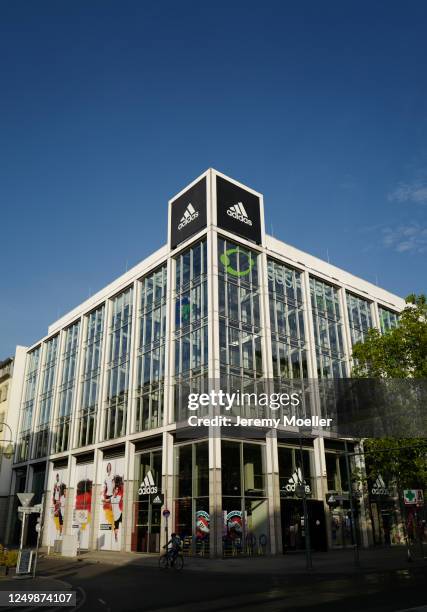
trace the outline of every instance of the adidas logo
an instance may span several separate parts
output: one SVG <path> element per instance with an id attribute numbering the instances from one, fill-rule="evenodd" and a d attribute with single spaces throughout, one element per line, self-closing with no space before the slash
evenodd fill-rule
<path id="1" fill-rule="evenodd" d="M 199 213 L 196 211 L 191 203 L 190 202 L 187 206 L 183 216 L 180 221 L 179 225 L 178 226 L 178 230 L 182 229 L 192 221 L 198 217 Z"/>
<path id="2" fill-rule="evenodd" d="M 146 475 L 138 491 L 139 496 L 140 495 L 145 495 L 156 494 L 158 490 L 157 486 L 155 486 L 154 480 L 151 471 L 149 471 Z"/>
<path id="3" fill-rule="evenodd" d="M 298 467 L 289 479 L 287 483 L 284 488 L 286 492 L 290 493 L 294 493 L 296 490 L 296 486 L 303 484 L 301 468 Z M 305 494 L 311 494 L 310 486 L 304 482 L 305 488 Z"/>
<path id="4" fill-rule="evenodd" d="M 371 492 L 375 495 L 389 495 L 389 490 L 386 486 L 384 481 L 381 475 L 379 474 L 374 484 Z"/>
<path id="5" fill-rule="evenodd" d="M 157 495 L 152 501 L 152 504 L 162 504 L 162 500 L 160 496 Z"/>
<path id="6" fill-rule="evenodd" d="M 238 203 L 234 205 L 229 207 L 226 214 L 248 225 L 252 226 L 252 222 L 249 218 L 242 202 L 238 202 Z"/>

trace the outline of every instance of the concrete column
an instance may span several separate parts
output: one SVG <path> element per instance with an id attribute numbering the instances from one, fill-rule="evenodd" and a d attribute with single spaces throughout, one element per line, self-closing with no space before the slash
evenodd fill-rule
<path id="1" fill-rule="evenodd" d="M 347 305 L 347 298 L 345 289 L 342 287 L 338 289 L 338 291 L 340 304 L 341 316 L 343 324 L 343 342 L 345 355 L 345 359 L 347 371 L 349 377 L 351 373 L 352 363 L 352 345 L 349 321 Z"/>
<path id="2" fill-rule="evenodd" d="M 94 452 L 94 476 L 92 490 L 92 516 L 91 545 L 90 547 L 94 550 L 98 550 L 98 531 L 102 507 L 101 500 L 102 484 L 100 482 L 102 471 L 102 462 L 103 454 L 100 449 L 96 448 Z"/>
<path id="3" fill-rule="evenodd" d="M 277 433 L 275 429 L 268 432 L 266 438 L 266 466 L 267 492 L 269 512 L 269 529 L 270 549 L 271 555 L 283 553 L 282 538 L 281 517 L 280 482 L 279 478 L 278 455 Z"/>
<path id="4" fill-rule="evenodd" d="M 314 471 L 314 491 L 316 498 L 322 501 L 324 506 L 327 538 L 329 549 L 331 546 L 332 542 L 329 515 L 329 507 L 326 502 L 326 494 L 328 489 L 327 480 L 326 459 L 325 454 L 324 437 L 318 437 L 313 440 L 313 445 L 314 451 L 313 455 Z"/>
<path id="5" fill-rule="evenodd" d="M 108 324 L 110 319 L 111 307 L 111 300 L 107 299 L 105 302 L 102 341 L 100 359 L 100 374 L 98 384 L 98 390 L 96 414 L 95 433 L 95 443 L 99 442 L 102 438 L 102 429 L 104 413 L 103 409 L 107 390 L 107 369 L 109 345 L 109 329 Z M 96 463 L 95 465 L 95 471 L 97 468 Z"/>
<path id="6" fill-rule="evenodd" d="M 52 453 L 52 446 L 54 438 L 56 434 L 56 421 L 59 408 L 59 390 L 62 376 L 64 359 L 63 361 L 63 354 L 65 347 L 66 330 L 62 329 L 59 333 L 57 355 L 57 360 L 55 384 L 53 393 L 51 411 L 48 444 L 48 452 L 50 456 Z"/>
<path id="7" fill-rule="evenodd" d="M 207 236 L 208 305 L 208 336 L 209 340 L 208 353 L 208 376 L 211 388 L 219 389 L 220 379 L 219 354 L 219 307 L 218 284 L 218 240 L 217 231 L 210 229 Z M 221 450 L 221 436 L 218 428 L 209 428 L 209 503 L 210 527 L 210 557 L 222 557 L 222 538 L 223 532 L 222 499 Z M 215 212 L 216 209 L 216 197 L 215 182 L 211 173 L 208 184 L 209 194 L 208 201 Z"/>
<path id="8" fill-rule="evenodd" d="M 168 509 L 171 514 L 167 520 L 162 513 L 161 521 L 160 548 L 166 544 L 166 537 L 169 537 L 175 525 L 175 507 L 173 502 L 174 488 L 174 439 L 171 433 L 164 430 L 162 444 L 162 491 L 164 495 L 164 506 L 161 510 Z"/>
<path id="9" fill-rule="evenodd" d="M 360 498 L 360 511 L 359 524 L 361 535 L 361 542 L 363 547 L 367 548 L 373 544 L 373 535 L 372 524 L 369 511 L 369 495 L 365 493 L 363 486 L 360 490 L 362 495 Z M 355 452 L 358 453 L 354 455 L 355 467 L 361 472 L 362 482 L 366 482 L 365 458 L 363 452 L 363 441 L 361 441 L 355 445 Z"/>
<path id="10" fill-rule="evenodd" d="M 373 326 L 379 330 L 381 331 L 380 319 L 378 302 L 375 301 L 371 303 L 371 311 Z"/>
<path id="11" fill-rule="evenodd" d="M 135 393 L 137 373 L 137 353 L 139 325 L 138 308 L 140 301 L 141 282 L 135 281 L 132 286 L 133 287 L 132 296 L 132 314 L 131 341 L 129 355 L 129 368 L 128 393 L 126 415 L 126 422 L 125 433 L 128 435 L 135 430 Z"/>
<path id="12" fill-rule="evenodd" d="M 121 545 L 123 551 L 131 551 L 133 525 L 134 517 L 134 501 L 136 500 L 135 489 L 136 487 L 135 482 L 137 475 L 135 472 L 135 445 L 128 440 L 124 443 L 126 448 L 125 453 L 126 462 L 125 466 L 124 483 L 123 512 L 123 521 L 122 523 L 123 533 Z"/>

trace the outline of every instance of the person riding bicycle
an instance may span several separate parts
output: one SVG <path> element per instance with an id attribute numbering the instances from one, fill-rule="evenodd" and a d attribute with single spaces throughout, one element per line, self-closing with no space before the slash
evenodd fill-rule
<path id="1" fill-rule="evenodd" d="M 176 533 L 172 533 L 171 538 L 164 547 L 164 548 L 168 549 L 168 548 L 170 544 L 170 553 L 172 561 L 174 561 L 179 553 L 181 549 L 181 539 Z"/>

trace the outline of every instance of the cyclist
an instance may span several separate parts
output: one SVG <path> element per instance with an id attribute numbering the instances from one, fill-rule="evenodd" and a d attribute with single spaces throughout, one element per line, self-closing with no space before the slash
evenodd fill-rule
<path id="1" fill-rule="evenodd" d="M 172 533 L 171 538 L 164 547 L 164 548 L 168 549 L 169 545 L 171 546 L 170 550 L 170 554 L 172 562 L 175 561 L 175 560 L 179 553 L 181 549 L 181 539 L 176 533 Z"/>

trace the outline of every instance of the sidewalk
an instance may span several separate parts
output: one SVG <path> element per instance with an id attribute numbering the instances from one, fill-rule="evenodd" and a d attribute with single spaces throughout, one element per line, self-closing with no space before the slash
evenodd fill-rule
<path id="1" fill-rule="evenodd" d="M 72 586 L 68 583 L 62 580 L 56 579 L 49 577 L 37 576 L 33 579 L 31 576 L 17 577 L 11 577 L 9 576 L 4 578 L 0 578 L 0 591 L 65 591 L 72 590 Z"/>
<path id="2" fill-rule="evenodd" d="M 427 560 L 422 557 L 419 549 L 413 551 L 413 561 L 409 564 L 405 547 L 392 547 L 377 549 L 365 549 L 359 550 L 359 566 L 355 566 L 353 549 L 333 550 L 326 553 L 312 553 L 313 572 L 320 574 L 331 574 L 335 575 L 374 572 L 382 572 L 417 567 L 427 567 Z M 306 556 L 304 552 L 298 552 L 277 556 L 221 558 L 215 559 L 195 557 L 185 557 L 185 569 L 192 571 L 226 573 L 231 572 L 249 574 L 254 573 L 282 574 L 306 574 Z M 57 559 L 70 561 L 90 563 L 98 563 L 119 566 L 130 564 L 143 567 L 157 567 L 159 555 L 104 551 L 88 551 L 80 554 L 78 558 L 67 558 L 56 555 L 47 555 L 42 552 L 41 559 Z M 427 546 L 423 551 L 427 558 Z"/>

